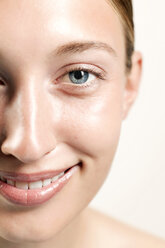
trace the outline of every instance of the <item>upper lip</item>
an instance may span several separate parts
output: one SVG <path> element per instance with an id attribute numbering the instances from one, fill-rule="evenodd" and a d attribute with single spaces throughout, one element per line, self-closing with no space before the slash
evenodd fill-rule
<path id="1" fill-rule="evenodd" d="M 72 166 L 58 170 L 44 171 L 42 172 L 29 174 L 25 173 L 10 172 L 6 171 L 0 171 L 0 176 L 4 177 L 6 179 L 16 181 L 30 182 L 42 180 L 48 179 L 53 177 L 67 170 L 76 165 L 72 165 Z"/>

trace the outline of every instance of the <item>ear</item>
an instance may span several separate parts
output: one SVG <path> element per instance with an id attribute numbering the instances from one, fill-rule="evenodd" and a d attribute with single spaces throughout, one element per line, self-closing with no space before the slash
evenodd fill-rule
<path id="1" fill-rule="evenodd" d="M 136 98 L 138 93 L 140 82 L 142 71 L 142 56 L 140 52 L 134 51 L 133 55 L 132 56 L 132 66 L 131 70 L 127 76 L 126 75 L 126 80 L 124 88 L 124 94 L 123 111 L 123 119 L 125 119 L 126 118 L 128 113 Z"/>

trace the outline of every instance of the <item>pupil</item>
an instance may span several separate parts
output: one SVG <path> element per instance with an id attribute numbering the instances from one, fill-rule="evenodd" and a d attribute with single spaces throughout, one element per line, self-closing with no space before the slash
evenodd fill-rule
<path id="1" fill-rule="evenodd" d="M 72 82 L 76 84 L 81 84 L 85 83 L 88 79 L 89 77 L 89 73 L 85 71 L 78 70 L 76 71 L 76 70 L 69 73 L 69 77 Z"/>
<path id="2" fill-rule="evenodd" d="M 84 73 L 85 72 L 79 71 L 75 71 L 74 75 L 77 80 L 81 79 L 83 77 Z"/>

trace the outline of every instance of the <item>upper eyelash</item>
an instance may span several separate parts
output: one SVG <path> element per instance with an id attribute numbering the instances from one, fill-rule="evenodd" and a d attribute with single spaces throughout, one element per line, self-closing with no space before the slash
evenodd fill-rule
<path id="1" fill-rule="evenodd" d="M 59 76 L 57 80 L 62 77 L 73 71 L 86 71 L 86 72 L 94 74 L 95 76 L 102 80 L 105 80 L 105 73 L 99 72 L 94 69 L 85 67 L 86 66 L 78 66 L 71 68 L 67 69 L 67 67 L 65 73 L 63 73 L 60 77 Z"/>
<path id="2" fill-rule="evenodd" d="M 85 71 L 91 73 L 101 80 L 106 80 L 105 75 L 106 77 L 106 73 L 104 72 L 99 72 L 95 69 L 93 68 L 89 68 L 84 65 L 83 66 L 81 65 L 76 65 L 78 66 L 69 67 L 71 68 L 66 68 L 64 73 L 55 80 L 57 82 L 58 80 L 66 75 L 71 72 L 80 70 L 81 71 Z M 81 91 L 82 90 L 89 87 L 94 84 L 95 80 L 91 80 L 93 81 L 82 83 L 84 84 L 75 84 L 71 83 L 61 84 L 61 87 L 65 89 L 67 88 L 71 90 L 72 90 L 76 89 Z"/>

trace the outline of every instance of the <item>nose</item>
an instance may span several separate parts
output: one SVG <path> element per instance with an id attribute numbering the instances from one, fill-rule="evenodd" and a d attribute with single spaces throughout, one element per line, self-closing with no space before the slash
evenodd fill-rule
<path id="1" fill-rule="evenodd" d="M 1 148 L 2 153 L 6 155 L 11 155 L 15 157 L 24 163 L 28 163 L 33 162 L 40 159 L 51 151 L 55 148 L 55 138 L 52 132 L 52 114 L 49 110 L 50 108 L 46 93 L 41 90 L 33 83 L 27 83 L 27 85 L 18 89 L 13 98 L 7 105 L 4 112 L 4 123 L 5 137 L 2 143 Z"/>

